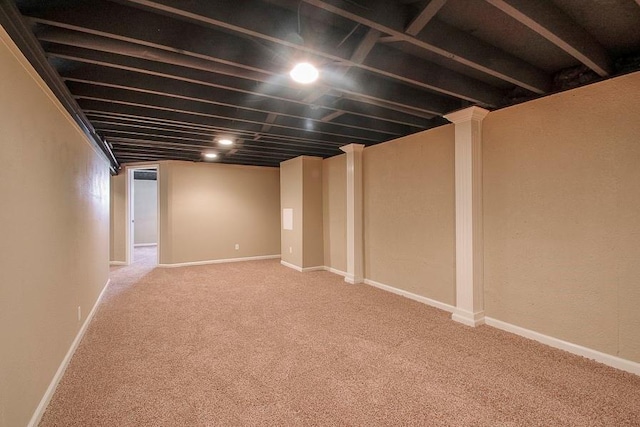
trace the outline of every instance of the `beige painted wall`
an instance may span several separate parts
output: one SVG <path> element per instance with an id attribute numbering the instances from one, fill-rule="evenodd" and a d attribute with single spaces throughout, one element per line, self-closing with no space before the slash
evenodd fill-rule
<path id="1" fill-rule="evenodd" d="M 148 180 L 134 179 L 134 245 L 156 244 L 158 239 L 158 207 L 157 180 Z"/>
<path id="2" fill-rule="evenodd" d="M 281 231 L 281 260 L 299 267 L 303 266 L 303 243 L 302 212 L 303 202 L 302 198 L 303 186 L 302 173 L 303 175 L 303 165 L 302 158 L 300 157 L 280 163 L 280 195 L 281 199 L 280 208 L 281 223 L 280 227 Z M 282 222 L 282 209 L 293 209 L 293 230 L 284 230 Z"/>
<path id="3" fill-rule="evenodd" d="M 322 158 L 303 156 L 303 268 L 324 266 L 323 225 L 323 196 L 322 183 L 323 179 L 322 174 L 323 170 L 322 163 Z"/>
<path id="4" fill-rule="evenodd" d="M 0 426 L 23 426 L 28 423 L 86 318 L 108 280 L 109 236 L 109 171 L 107 161 L 96 152 L 0 26 L 0 158 L 4 159 L 0 174 L 0 197 L 2 201 L 0 212 L 0 347 Z M 78 306 L 82 311 L 82 319 L 78 320 Z"/>
<path id="5" fill-rule="evenodd" d="M 126 173 L 121 172 L 119 175 L 111 176 L 110 181 L 110 261 L 117 262 L 126 262 L 126 228 Z"/>
<path id="6" fill-rule="evenodd" d="M 323 160 L 323 197 L 324 265 L 333 268 L 342 272 L 346 272 L 347 267 L 346 254 L 346 214 L 346 154 L 344 154 Z"/>
<path id="7" fill-rule="evenodd" d="M 172 249 L 169 245 L 165 244 L 165 240 L 169 238 L 173 233 L 172 221 L 169 220 L 173 217 L 173 208 L 172 199 L 173 195 L 172 184 L 173 169 L 170 165 L 170 162 L 158 162 L 158 195 L 159 199 L 158 202 L 160 211 L 159 226 L 158 260 L 160 264 L 172 263 Z"/>
<path id="8" fill-rule="evenodd" d="M 448 304 L 455 304 L 455 219 L 454 176 L 454 125 L 447 125 L 382 144 L 365 148 L 363 156 L 364 212 L 364 244 L 365 278 Z"/>
<path id="9" fill-rule="evenodd" d="M 162 162 L 159 174 L 166 184 L 159 197 L 166 197 L 166 203 L 161 203 L 161 221 L 166 221 L 161 230 L 160 242 L 162 249 L 160 263 L 169 264 L 261 256 L 280 255 L 279 213 L 279 170 L 275 168 L 229 165 L 213 163 L 197 163 L 178 161 Z M 235 249 L 237 243 L 240 249 Z"/>
<path id="10" fill-rule="evenodd" d="M 282 261 L 289 263 L 301 268 L 324 266 L 323 233 L 322 166 L 322 158 L 309 156 L 301 156 L 281 163 L 281 210 L 289 208 L 293 209 L 293 230 L 285 230 L 281 223 Z"/>
<path id="11" fill-rule="evenodd" d="M 486 314 L 491 317 L 623 358 L 640 362 L 640 193 L 640 73 L 635 73 L 491 113 L 484 121 L 484 187 L 485 291 Z"/>

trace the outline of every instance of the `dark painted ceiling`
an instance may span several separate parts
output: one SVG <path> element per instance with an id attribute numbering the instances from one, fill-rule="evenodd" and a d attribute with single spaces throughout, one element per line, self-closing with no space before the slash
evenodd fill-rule
<path id="1" fill-rule="evenodd" d="M 3 1 L 3 27 L 9 22 L 11 36 L 22 32 L 20 45 L 47 53 L 38 70 L 44 72 L 81 123 L 107 152 L 112 149 L 114 170 L 119 163 L 173 159 L 201 161 L 203 151 L 217 151 L 221 163 L 275 166 L 298 155 L 330 156 L 340 153 L 339 147 L 352 142 L 371 145 L 444 124 L 442 115 L 472 104 L 495 109 L 640 68 L 640 0 L 432 0 L 428 1 L 292 0 L 121 0 L 115 1 L 33 0 Z M 308 86 L 293 83 L 287 73 L 296 61 L 308 60 L 320 67 L 321 80 Z M 225 135 L 236 141 L 232 147 L 222 147 L 215 141 Z"/>

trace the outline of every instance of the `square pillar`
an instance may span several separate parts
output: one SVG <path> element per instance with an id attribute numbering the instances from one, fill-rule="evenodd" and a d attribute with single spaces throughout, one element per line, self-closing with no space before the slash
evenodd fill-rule
<path id="1" fill-rule="evenodd" d="M 473 327 L 484 324 L 483 253 L 482 160 L 482 121 L 489 111 L 475 106 L 443 116 L 455 125 L 455 200 L 456 222 L 456 310 L 452 316 L 453 320 Z"/>
<path id="2" fill-rule="evenodd" d="M 346 153 L 347 175 L 347 273 L 345 281 L 352 284 L 362 283 L 364 279 L 363 254 L 363 192 L 362 169 L 362 153 L 365 146 L 361 144 L 350 144 L 339 148 Z"/>

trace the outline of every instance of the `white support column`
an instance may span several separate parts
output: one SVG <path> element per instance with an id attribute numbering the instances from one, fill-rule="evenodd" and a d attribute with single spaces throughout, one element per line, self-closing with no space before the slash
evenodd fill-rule
<path id="1" fill-rule="evenodd" d="M 365 145 L 359 144 L 350 144 L 339 148 L 346 153 L 347 161 L 347 274 L 345 281 L 352 284 L 362 283 L 364 278 L 363 263 L 363 195 L 362 172 L 362 152 Z"/>
<path id="2" fill-rule="evenodd" d="M 456 242 L 456 310 L 452 316 L 453 320 L 473 327 L 484 324 L 483 271 L 483 228 L 482 205 L 482 121 L 489 111 L 475 106 L 443 116 L 448 120 L 455 124 L 455 176 Z"/>

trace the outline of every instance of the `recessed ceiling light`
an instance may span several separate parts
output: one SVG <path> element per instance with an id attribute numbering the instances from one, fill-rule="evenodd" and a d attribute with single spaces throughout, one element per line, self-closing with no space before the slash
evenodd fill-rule
<path id="1" fill-rule="evenodd" d="M 317 80 L 319 76 L 319 72 L 316 67 L 309 63 L 303 62 L 304 63 L 299 63 L 290 71 L 290 75 L 292 79 L 296 82 L 303 84 L 308 84 L 313 82 Z"/>
<path id="2" fill-rule="evenodd" d="M 218 157 L 219 156 L 215 153 L 208 152 L 210 153 L 204 153 L 204 157 L 208 159 L 214 159 Z"/>
<path id="3" fill-rule="evenodd" d="M 228 146 L 233 144 L 233 142 L 232 140 L 227 138 L 223 138 L 223 139 L 218 140 L 218 143 L 222 145 Z"/>

